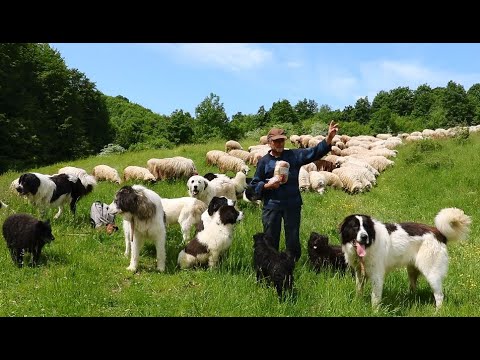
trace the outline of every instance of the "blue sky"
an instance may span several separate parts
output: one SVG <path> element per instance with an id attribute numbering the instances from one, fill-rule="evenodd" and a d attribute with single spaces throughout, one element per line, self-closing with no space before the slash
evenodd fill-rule
<path id="1" fill-rule="evenodd" d="M 467 90 L 475 83 L 480 83 L 480 43 L 287 43 L 232 43 L 212 43 L 208 44 L 192 43 L 114 43 L 50 43 L 52 47 L 58 50 L 69 68 L 77 68 L 105 94 L 112 96 L 120 95 L 157 113 L 167 115 L 178 109 L 195 116 L 195 108 L 211 93 L 218 95 L 229 117 L 239 112 L 254 115 L 262 104 L 268 111 L 274 102 L 286 99 L 294 106 L 298 101 L 305 99 L 314 100 L 320 105 L 327 104 L 333 109 L 342 109 L 348 105 L 354 105 L 358 98 L 368 96 L 370 103 L 380 90 L 388 91 L 400 86 L 407 86 L 414 91 L 420 84 L 445 87 L 450 79 L 461 85 Z"/>

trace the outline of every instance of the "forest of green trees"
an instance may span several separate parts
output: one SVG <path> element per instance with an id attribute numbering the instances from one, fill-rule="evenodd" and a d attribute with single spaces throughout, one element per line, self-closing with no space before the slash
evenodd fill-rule
<path id="1" fill-rule="evenodd" d="M 150 148 L 171 148 L 178 145 L 196 142 L 206 142 L 213 138 L 240 140 L 245 137 L 258 137 L 265 134 L 270 126 L 283 126 L 289 134 L 325 134 L 330 119 L 341 123 L 341 133 L 350 135 L 409 132 L 420 130 L 475 125 L 480 123 L 480 84 L 475 84 L 466 91 L 462 85 L 450 80 L 445 87 L 432 88 L 425 83 L 414 90 L 404 87 L 379 92 L 371 102 L 367 97 L 361 98 L 352 106 L 347 106 L 342 110 L 333 110 L 326 104 L 320 106 L 315 100 L 303 99 L 293 106 L 287 99 L 273 103 L 268 110 L 262 105 L 255 114 L 236 113 L 229 120 L 219 96 L 211 93 L 197 106 L 193 115 L 180 109 L 176 110 L 169 115 L 158 114 L 119 95 L 114 97 L 103 94 L 96 87 L 80 70 L 68 69 L 60 53 L 47 44 L 19 43 L 0 43 L 0 174 L 8 170 L 17 171 L 97 154 L 111 143 L 131 151 Z"/>

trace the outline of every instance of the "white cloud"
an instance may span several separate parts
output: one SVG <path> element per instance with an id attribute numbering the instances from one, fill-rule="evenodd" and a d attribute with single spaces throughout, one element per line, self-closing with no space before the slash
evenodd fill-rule
<path id="1" fill-rule="evenodd" d="M 173 55 L 179 57 L 185 62 L 205 64 L 211 66 L 219 67 L 225 70 L 234 71 L 249 70 L 261 66 L 272 59 L 272 53 L 258 46 L 247 44 L 233 44 L 219 43 L 203 44 L 196 43 L 192 44 L 163 44 L 155 45 L 160 48 L 171 53 Z"/>

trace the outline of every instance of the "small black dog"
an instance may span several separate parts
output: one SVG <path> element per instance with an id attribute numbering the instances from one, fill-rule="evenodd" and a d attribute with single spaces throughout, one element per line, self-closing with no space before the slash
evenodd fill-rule
<path id="1" fill-rule="evenodd" d="M 308 251 L 309 259 L 314 269 L 318 272 L 323 268 L 327 268 L 330 267 L 336 270 L 340 270 L 344 274 L 347 266 L 345 260 L 345 258 L 340 245 L 328 245 L 329 240 L 328 236 L 319 234 L 315 232 L 311 232 L 310 238 L 308 242 Z"/>
<path id="2" fill-rule="evenodd" d="M 44 222 L 40 221 L 28 214 L 13 214 L 6 219 L 3 225 L 3 235 L 5 239 L 13 261 L 19 267 L 23 267 L 23 258 L 25 251 L 32 253 L 32 264 L 33 266 L 37 265 L 41 251 L 44 245 L 54 240 L 52 233 L 50 224 L 48 220 Z"/>
<path id="3" fill-rule="evenodd" d="M 258 233 L 253 236 L 254 242 L 254 250 L 253 259 L 257 282 L 261 281 L 262 279 L 266 280 L 268 285 L 274 285 L 280 300 L 283 296 L 287 291 L 291 292 L 293 288 L 293 273 L 295 265 L 294 256 L 287 251 L 285 252 L 280 252 L 272 246 L 273 239 L 269 236 L 263 233 Z"/>

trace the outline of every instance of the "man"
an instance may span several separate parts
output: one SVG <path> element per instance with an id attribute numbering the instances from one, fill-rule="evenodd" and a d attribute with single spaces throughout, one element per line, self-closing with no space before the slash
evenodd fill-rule
<path id="1" fill-rule="evenodd" d="M 338 125 L 331 120 L 326 138 L 313 148 L 288 150 L 284 149 L 286 137 L 284 129 L 272 128 L 266 137 L 271 150 L 259 160 L 255 174 L 250 184 L 257 195 L 263 198 L 262 222 L 265 233 L 270 235 L 274 240 L 274 246 L 279 249 L 282 218 L 284 223 L 286 249 L 298 260 L 301 255 L 301 249 L 299 235 L 301 216 L 301 207 L 303 203 L 299 188 L 298 177 L 300 167 L 311 162 L 319 159 L 330 152 L 332 139 L 338 133 Z M 274 176 L 275 165 L 280 159 L 290 164 L 287 183 L 282 184 L 279 178 Z"/>

